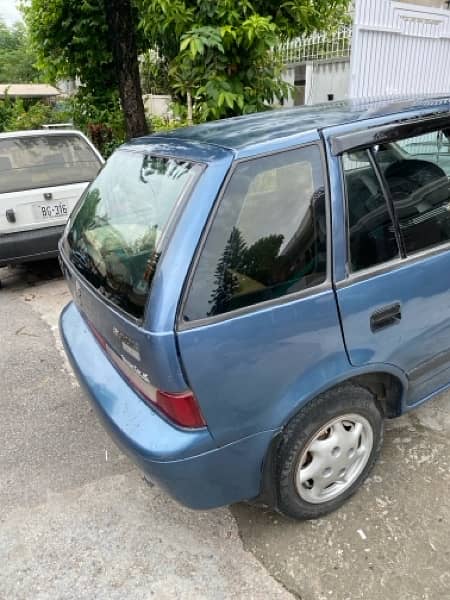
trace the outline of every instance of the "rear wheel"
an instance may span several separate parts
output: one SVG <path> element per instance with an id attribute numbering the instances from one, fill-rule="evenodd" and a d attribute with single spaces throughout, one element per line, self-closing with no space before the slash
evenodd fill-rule
<path id="1" fill-rule="evenodd" d="M 308 519 L 320 517 L 338 508 L 355 492 L 365 479 L 379 455 L 383 438 L 383 420 L 373 394 L 363 387 L 348 383 L 333 389 L 321 395 L 304 407 L 294 418 L 286 428 L 279 450 L 278 459 L 277 480 L 279 508 L 284 514 L 299 519 Z"/>

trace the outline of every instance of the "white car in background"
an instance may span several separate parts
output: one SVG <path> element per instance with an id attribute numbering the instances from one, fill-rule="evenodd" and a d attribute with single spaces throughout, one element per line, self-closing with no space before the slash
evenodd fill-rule
<path id="1" fill-rule="evenodd" d="M 104 163 L 104 159 L 88 139 L 80 131 L 52 130 L 23 131 L 7 133 L 0 133 L 0 266 L 28 262 L 57 256 L 58 252 L 57 245 L 69 215 L 88 184 L 93 180 Z"/>

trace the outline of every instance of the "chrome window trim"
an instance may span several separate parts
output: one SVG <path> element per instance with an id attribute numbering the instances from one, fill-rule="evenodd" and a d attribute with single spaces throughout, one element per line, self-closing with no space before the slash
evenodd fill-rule
<path id="1" fill-rule="evenodd" d="M 332 273 L 331 212 L 330 191 L 326 156 L 323 141 L 319 138 L 318 140 L 285 148 L 281 150 L 271 151 L 235 160 L 232 164 L 222 184 L 204 228 L 191 264 L 180 298 L 177 310 L 175 326 L 178 332 L 189 330 L 221 322 L 266 309 L 302 299 L 306 297 L 332 290 Z M 229 183 L 238 166 L 259 159 L 297 150 L 307 149 L 309 147 L 317 147 L 319 151 L 325 195 L 326 221 L 327 249 L 327 256 L 326 275 L 323 282 L 300 291 L 289 294 L 216 315 L 190 321 L 184 320 L 183 313 L 202 252 Z"/>
<path id="2" fill-rule="evenodd" d="M 179 322 L 177 331 L 179 332 L 226 321 L 244 316 L 251 313 L 264 312 L 264 310 L 277 307 L 297 301 L 313 295 L 318 295 L 332 290 L 331 281 L 325 280 L 324 282 L 297 292 L 285 295 L 269 300 L 250 305 L 223 313 L 191 321 L 183 321 Z"/>
<path id="3" fill-rule="evenodd" d="M 363 151 L 367 152 L 368 162 L 378 182 L 380 189 L 385 201 L 387 210 L 394 228 L 394 233 L 399 253 L 398 258 L 406 256 L 403 249 L 403 241 L 400 234 L 399 225 L 396 216 L 395 208 L 393 202 L 382 173 L 371 151 L 371 148 L 368 148 Z M 345 169 L 343 163 L 343 154 L 338 157 L 341 175 L 341 182 L 344 200 L 343 206 L 344 211 L 346 246 L 346 256 L 345 273 L 349 276 L 368 269 L 361 269 L 357 271 L 353 271 L 351 267 L 350 232 L 349 223 L 349 201 L 347 189 L 347 185 L 345 175 Z M 367 268 L 370 269 L 378 267 L 388 263 L 380 263 L 372 267 Z"/>
<path id="4" fill-rule="evenodd" d="M 333 136 L 330 140 L 331 151 L 333 155 L 338 156 L 349 150 L 356 150 L 365 149 L 380 143 L 384 143 L 427 133 L 431 131 L 435 128 L 444 127 L 450 127 L 450 116 L 447 111 L 443 114 L 440 112 L 417 117 L 407 117 L 403 120 L 387 124 L 363 129 L 340 135 Z"/>
<path id="5" fill-rule="evenodd" d="M 389 215 L 391 219 L 398 250 L 401 258 L 406 258 L 407 254 L 406 253 L 403 236 L 401 235 L 400 226 L 396 210 L 390 188 L 382 171 L 379 163 L 376 158 L 373 147 L 367 149 L 369 161 L 377 179 L 388 210 Z"/>
<path id="6" fill-rule="evenodd" d="M 364 281 L 373 277 L 397 270 L 397 269 L 445 252 L 450 251 L 450 241 L 415 253 L 404 258 L 398 257 L 382 264 L 352 273 L 348 274 L 347 278 L 336 282 L 336 289 L 342 289 L 360 281 Z"/>

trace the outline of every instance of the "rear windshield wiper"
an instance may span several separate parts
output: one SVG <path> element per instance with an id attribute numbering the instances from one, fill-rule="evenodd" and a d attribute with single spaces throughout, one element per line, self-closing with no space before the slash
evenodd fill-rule
<path id="1" fill-rule="evenodd" d="M 72 262 L 77 269 L 85 276 L 90 280 L 93 275 L 99 279 L 102 285 L 105 285 L 106 279 L 99 270 L 95 264 L 90 256 L 86 253 L 79 250 L 72 250 L 70 256 Z"/>

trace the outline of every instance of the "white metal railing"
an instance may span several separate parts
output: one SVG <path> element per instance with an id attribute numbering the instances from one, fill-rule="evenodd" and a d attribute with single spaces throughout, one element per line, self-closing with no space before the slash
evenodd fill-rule
<path id="1" fill-rule="evenodd" d="M 318 32 L 311 35 L 297 38 L 288 41 L 280 45 L 278 49 L 284 64 L 299 64 L 312 61 L 326 60 L 338 58 L 345 58 L 350 56 L 352 30 L 352 26 L 342 26 L 333 33 L 323 32 Z"/>

